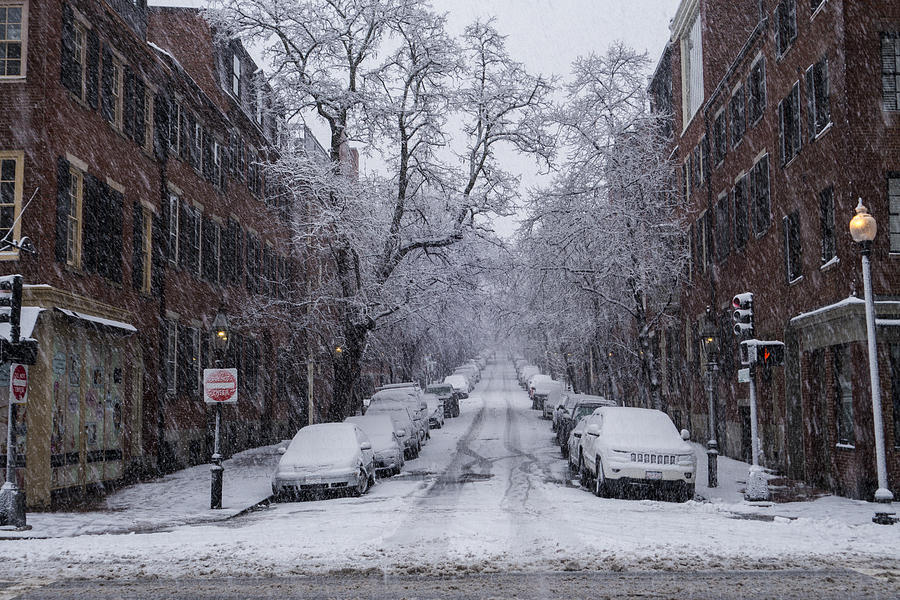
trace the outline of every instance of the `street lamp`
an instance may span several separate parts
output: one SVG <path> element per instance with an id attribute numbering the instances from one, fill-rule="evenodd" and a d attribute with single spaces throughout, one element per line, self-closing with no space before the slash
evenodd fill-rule
<path id="1" fill-rule="evenodd" d="M 712 308 L 707 306 L 701 334 L 701 344 L 706 360 L 707 370 L 708 408 L 708 423 L 709 439 L 707 445 L 708 471 L 708 486 L 712 488 L 717 487 L 717 468 L 718 446 L 716 438 L 716 409 L 715 390 L 717 381 L 719 342 L 718 329 L 714 321 Z"/>
<path id="2" fill-rule="evenodd" d="M 855 215 L 851 220 L 849 226 L 852 239 L 859 244 L 862 262 L 867 337 L 875 439 L 876 464 L 878 481 L 878 488 L 875 493 L 875 502 L 889 504 L 893 501 L 893 496 L 888 486 L 886 464 L 880 387 L 875 324 L 875 312 L 871 279 L 870 259 L 872 244 L 877 232 L 877 223 L 874 217 L 870 214 L 860 198 Z M 876 512 L 873 522 L 884 524 L 891 524 L 895 521 L 893 512 L 885 510 Z"/>
<path id="3" fill-rule="evenodd" d="M 216 409 L 214 445 L 214 451 L 212 457 L 211 476 L 210 509 L 222 509 L 222 498 L 224 469 L 220 452 L 220 438 L 221 402 L 216 402 Z M 212 344 L 215 351 L 215 366 L 219 369 L 223 368 L 225 355 L 230 342 L 230 334 L 228 321 L 224 312 L 220 310 L 216 315 L 212 324 Z"/>

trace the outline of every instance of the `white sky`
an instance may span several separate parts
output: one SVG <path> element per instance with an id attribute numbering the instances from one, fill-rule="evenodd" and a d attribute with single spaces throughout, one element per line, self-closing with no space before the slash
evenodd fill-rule
<path id="1" fill-rule="evenodd" d="M 620 40 L 639 51 L 646 51 L 654 67 L 669 37 L 668 25 L 681 0 L 431 0 L 436 10 L 447 13 L 450 32 L 455 35 L 461 33 L 464 27 L 474 20 L 495 17 L 497 30 L 506 35 L 510 54 L 534 72 L 566 76 L 571 63 L 576 57 L 593 52 L 603 52 L 613 41 Z M 521 176 L 523 187 L 538 185 L 547 179 L 536 172 L 536 165 L 529 159 L 510 153 L 501 154 L 506 169 Z M 150 5 L 173 6 L 204 6 L 207 0 L 150 0 Z M 509 235 L 516 226 L 513 219 L 496 224 L 499 232 Z M 324 126 L 319 128 L 309 123 L 321 140 L 327 140 Z M 366 159 L 362 157 L 362 168 L 367 169 Z"/>

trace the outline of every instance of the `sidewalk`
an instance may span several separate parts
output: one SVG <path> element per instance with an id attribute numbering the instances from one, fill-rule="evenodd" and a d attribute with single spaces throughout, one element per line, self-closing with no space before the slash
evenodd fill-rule
<path id="1" fill-rule="evenodd" d="M 191 467 L 148 482 L 140 483 L 120 489 L 99 502 L 100 509 L 84 511 L 54 512 L 29 512 L 26 517 L 31 530 L 19 531 L 0 528 L 0 539 L 69 537 L 81 535 L 120 534 L 168 530 L 180 525 L 227 520 L 266 499 L 271 495 L 271 477 L 280 456 L 276 449 L 283 443 L 251 449 L 236 454 L 224 463 L 223 509 L 210 510 L 210 464 Z"/>
<path id="2" fill-rule="evenodd" d="M 773 500 L 766 502 L 747 502 L 743 495 L 750 464 L 720 455 L 717 461 L 719 486 L 709 489 L 706 449 L 702 444 L 692 443 L 698 458 L 696 493 L 709 501 L 711 510 L 731 513 L 737 518 L 768 520 L 793 520 L 802 518 L 838 521 L 846 525 L 860 525 L 871 524 L 876 508 L 875 503 L 836 496 L 810 488 L 802 483 L 771 475 L 769 481 Z"/>

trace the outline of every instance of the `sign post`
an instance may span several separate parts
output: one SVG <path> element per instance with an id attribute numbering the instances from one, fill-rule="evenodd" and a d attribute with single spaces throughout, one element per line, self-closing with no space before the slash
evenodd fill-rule
<path id="1" fill-rule="evenodd" d="M 237 369 L 212 368 L 214 369 L 204 369 L 203 378 L 204 402 L 216 405 L 216 410 L 213 461 L 211 469 L 211 494 L 210 509 L 222 509 L 223 478 L 224 470 L 221 464 L 220 441 L 221 404 L 236 404 L 238 399 L 237 382 Z"/>

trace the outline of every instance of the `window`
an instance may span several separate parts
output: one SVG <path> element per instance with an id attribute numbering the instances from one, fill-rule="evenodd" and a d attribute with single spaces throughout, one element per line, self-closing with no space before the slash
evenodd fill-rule
<path id="1" fill-rule="evenodd" d="M 750 125 L 756 124 L 762 116 L 766 105 L 766 94 L 765 63 L 764 59 L 760 58 L 751 66 L 750 74 L 747 83 L 747 115 Z"/>
<path id="2" fill-rule="evenodd" d="M 144 111 L 144 120 L 143 124 L 144 132 L 144 147 L 147 152 L 153 152 L 154 146 L 154 125 L 153 121 L 154 107 L 154 92 L 148 87 L 145 88 Z"/>
<path id="3" fill-rule="evenodd" d="M 825 3 L 826 0 L 810 0 L 810 12 L 813 13 L 821 6 Z"/>
<path id="4" fill-rule="evenodd" d="M 723 163 L 727 150 L 726 125 L 725 108 L 719 110 L 715 117 L 713 127 L 713 154 L 714 162 L 717 167 Z"/>
<path id="5" fill-rule="evenodd" d="M 799 213 L 793 212 L 783 218 L 785 253 L 786 278 L 789 283 L 794 281 L 802 276 L 802 244 L 800 234 L 800 226 Z"/>
<path id="6" fill-rule="evenodd" d="M 203 234 L 202 247 L 203 251 L 202 262 L 202 275 L 205 280 L 213 284 L 219 284 L 220 257 L 221 253 L 220 246 L 221 239 L 220 232 L 220 226 L 215 220 L 210 217 L 205 217 L 202 219 L 203 225 Z"/>
<path id="7" fill-rule="evenodd" d="M 178 264 L 179 260 L 179 216 L 180 200 L 178 196 L 174 194 L 169 194 L 168 234 L 168 261 L 173 264 Z"/>
<path id="8" fill-rule="evenodd" d="M 700 146 L 701 174 L 701 180 L 708 180 L 710 173 L 710 147 L 708 138 L 704 135 L 701 139 Z"/>
<path id="9" fill-rule="evenodd" d="M 729 112 L 731 128 L 731 135 L 732 147 L 736 147 L 742 140 L 746 127 L 745 100 L 743 86 L 738 86 L 735 90 L 729 102 Z"/>
<path id="10" fill-rule="evenodd" d="M 684 200 L 688 201 L 690 197 L 690 191 L 691 187 L 690 180 L 691 175 L 690 172 L 690 156 L 688 156 L 682 166 L 682 177 Z"/>
<path id="11" fill-rule="evenodd" d="M 809 136 L 811 140 L 815 138 L 824 131 L 831 122 L 830 112 L 828 64 L 826 56 L 818 62 L 808 68 L 806 72 Z"/>
<path id="12" fill-rule="evenodd" d="M 25 57 L 23 42 L 26 32 L 25 11 L 24 2 L 15 2 L 11 4 L 0 4 L 0 78 L 7 77 L 20 77 L 24 75 Z M 82 34 L 82 58 L 83 56 L 84 38 Z"/>
<path id="13" fill-rule="evenodd" d="M 22 202 L 24 171 L 24 156 L 22 152 L 0 152 L 0 252 L 7 256 L 17 256 L 17 251 L 7 246 L 5 242 L 17 240 L 20 238 L 21 223 L 17 221 L 22 208 Z"/>
<path id="14" fill-rule="evenodd" d="M 704 97 L 702 44 L 701 31 L 701 20 L 699 10 L 681 40 L 683 113 L 683 128 L 685 130 L 702 103 Z"/>
<path id="15" fill-rule="evenodd" d="M 706 272 L 708 266 L 710 261 L 710 239 L 711 233 L 709 229 L 709 211 L 703 211 L 700 216 L 697 222 L 697 239 L 698 261 L 701 272 Z"/>
<path id="16" fill-rule="evenodd" d="M 835 221 L 833 193 L 833 188 L 829 187 L 819 193 L 820 218 L 821 238 L 821 262 L 824 264 L 829 262 L 836 257 Z"/>
<path id="17" fill-rule="evenodd" d="M 221 186 L 223 182 L 222 162 L 223 146 L 217 141 L 213 141 L 213 155 L 214 171 L 213 176 L 215 185 L 222 187 Z"/>
<path id="18" fill-rule="evenodd" d="M 729 201 L 727 192 L 723 192 L 719 197 L 716 204 L 716 235 L 715 244 L 717 252 L 717 259 L 721 261 L 725 260 L 728 256 L 730 252 L 730 227 L 731 223 L 729 205 Z"/>
<path id="19" fill-rule="evenodd" d="M 196 392 L 202 396 L 203 390 L 203 375 L 201 351 L 201 329 L 194 327 L 190 328 L 191 352 L 189 371 L 191 377 L 196 383 Z"/>
<path id="20" fill-rule="evenodd" d="M 900 111 L 900 32 L 881 33 L 882 79 L 882 86 L 883 106 L 885 111 Z"/>
<path id="21" fill-rule="evenodd" d="M 850 354 L 848 345 L 841 345 L 833 347 L 834 393 L 838 443 L 844 445 L 853 445 L 855 441 L 855 430 L 853 420 L 853 400 L 852 375 L 852 365 L 850 361 Z"/>
<path id="22" fill-rule="evenodd" d="M 889 227 L 890 253 L 900 252 L 900 176 L 896 176 L 888 179 L 889 213 Z"/>
<path id="23" fill-rule="evenodd" d="M 692 155 L 692 183 L 695 188 L 698 188 L 703 183 L 703 175 L 700 154 L 700 147 L 699 144 L 693 148 Z"/>
<path id="24" fill-rule="evenodd" d="M 891 343 L 889 346 L 889 354 L 891 385 L 891 390 L 893 413 L 894 435 L 894 447 L 900 447 L 900 343 Z"/>
<path id="25" fill-rule="evenodd" d="M 123 107 L 124 71 L 122 63 L 114 57 L 112 65 L 112 84 L 110 89 L 112 110 L 112 117 L 109 122 L 117 129 L 122 130 L 123 126 Z"/>
<path id="26" fill-rule="evenodd" d="M 166 377 L 167 393 L 174 395 L 177 391 L 177 351 L 178 349 L 177 322 L 173 320 L 167 320 L 166 345 Z"/>
<path id="27" fill-rule="evenodd" d="M 733 199 L 734 231 L 734 245 L 736 249 L 740 249 L 744 248 L 749 237 L 748 200 L 748 175 L 742 175 L 736 182 L 732 193 Z"/>
<path id="28" fill-rule="evenodd" d="M 779 103 L 779 139 L 783 166 L 790 162 L 799 152 L 802 146 L 800 122 L 800 106 L 799 81 L 793 85 L 791 93 Z"/>
<path id="29" fill-rule="evenodd" d="M 70 168 L 68 209 L 66 235 L 66 264 L 77 269 L 81 267 L 82 221 L 84 178 L 82 172 L 74 168 Z"/>
<path id="30" fill-rule="evenodd" d="M 780 57 L 786 53 L 797 36 L 796 0 L 781 0 L 776 8 L 775 15 L 775 36 L 777 56 Z"/>
<path id="31" fill-rule="evenodd" d="M 233 56 L 231 80 L 231 90 L 234 97 L 240 99 L 241 61 L 236 52 Z"/>
<path id="32" fill-rule="evenodd" d="M 750 187 L 755 233 L 757 237 L 761 236 L 768 230 L 771 220 L 771 216 L 768 155 L 763 155 L 754 166 L 750 175 Z"/>
<path id="33" fill-rule="evenodd" d="M 71 63 L 73 83 L 76 90 L 76 96 L 83 100 L 85 97 L 86 75 L 86 53 L 87 39 L 84 27 L 80 23 L 74 22 L 72 31 L 73 35 L 72 39 L 74 44 L 73 51 L 71 55 Z"/>
<path id="34" fill-rule="evenodd" d="M 202 247 L 202 213 L 197 207 L 187 209 L 193 213 L 192 223 L 191 240 L 191 255 L 193 260 L 192 269 L 198 276 L 202 276 L 202 265 L 200 260 Z"/>

